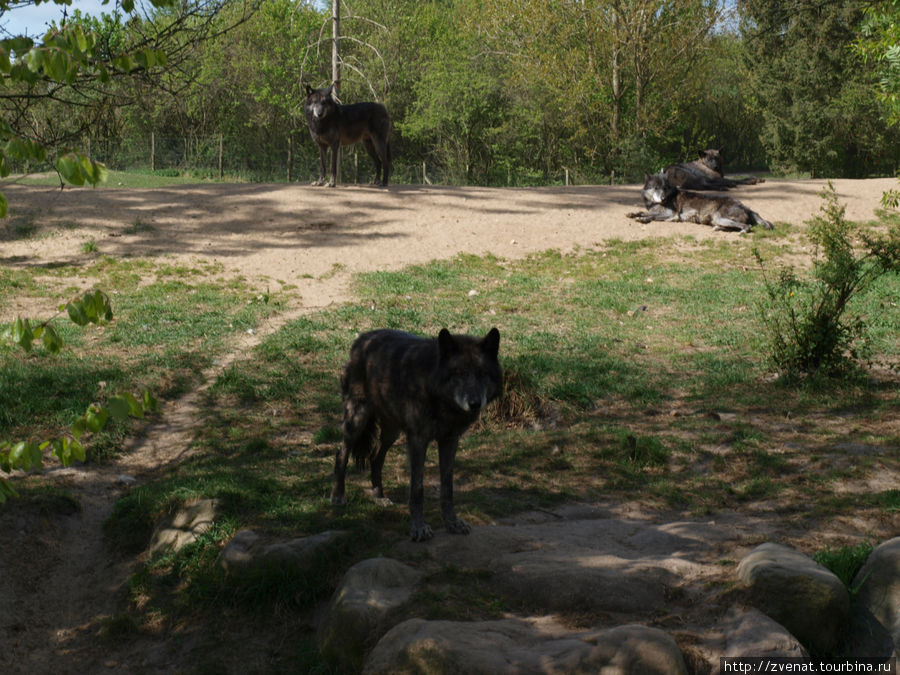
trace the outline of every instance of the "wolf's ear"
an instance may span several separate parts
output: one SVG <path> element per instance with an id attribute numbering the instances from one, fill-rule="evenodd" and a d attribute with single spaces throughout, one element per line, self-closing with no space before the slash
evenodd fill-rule
<path id="1" fill-rule="evenodd" d="M 650 180 L 650 175 L 646 172 L 644 172 L 644 179 L 645 183 Z"/>
<path id="2" fill-rule="evenodd" d="M 441 360 L 442 360 L 452 355 L 458 351 L 458 346 L 455 340 L 449 331 L 444 327 L 439 333 L 438 337 L 439 353 Z"/>
<path id="3" fill-rule="evenodd" d="M 500 334 L 497 328 L 493 327 L 484 338 L 482 342 L 482 349 L 484 353 L 494 359 L 497 358 L 499 350 Z"/>
<path id="4" fill-rule="evenodd" d="M 307 96 L 311 95 L 314 91 L 310 86 L 311 85 L 307 84 L 306 83 L 305 88 Z"/>

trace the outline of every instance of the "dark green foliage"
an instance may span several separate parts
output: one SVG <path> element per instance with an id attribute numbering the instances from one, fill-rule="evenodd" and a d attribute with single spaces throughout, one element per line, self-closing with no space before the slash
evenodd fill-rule
<path id="1" fill-rule="evenodd" d="M 838 176 L 861 177 L 874 172 L 894 172 L 900 145 L 900 133 L 882 118 L 875 86 L 876 75 L 872 67 L 856 57 L 850 47 L 856 36 L 865 3 L 860 0 L 824 3 L 813 0 L 800 0 L 789 3 L 773 3 L 766 0 L 749 0 L 740 4 L 750 87 L 764 121 L 761 137 L 771 168 L 788 172 L 810 172 L 815 176 Z"/>

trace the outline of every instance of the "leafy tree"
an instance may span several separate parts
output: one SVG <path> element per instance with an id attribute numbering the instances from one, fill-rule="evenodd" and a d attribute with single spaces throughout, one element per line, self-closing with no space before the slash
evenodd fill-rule
<path id="1" fill-rule="evenodd" d="M 102 117 L 118 107 L 139 101 L 135 82 L 149 83 L 157 92 L 166 88 L 168 73 L 182 71 L 191 60 L 196 43 L 229 27 L 217 22 L 216 17 L 225 5 L 243 4 L 242 0 L 150 0 L 153 10 L 149 19 L 137 19 L 133 0 L 122 0 L 117 6 L 132 17 L 126 24 L 118 14 L 97 21 L 76 13 L 73 19 L 51 27 L 39 41 L 27 36 L 13 36 L 0 41 L 0 154 L 0 176 L 9 175 L 11 162 L 43 162 L 50 159 L 63 180 L 75 185 L 97 184 L 105 178 L 105 168 L 76 148 L 83 133 L 96 126 Z M 0 0 L 0 19 L 7 12 L 32 3 Z M 7 203 L 0 199 L 0 215 L 5 215 Z M 68 0 L 52 0 L 58 5 L 68 4 Z M 245 16 L 253 6 L 246 5 Z"/>
<path id="2" fill-rule="evenodd" d="M 881 99 L 886 108 L 888 121 L 894 124 L 900 122 L 900 0 L 883 0 L 869 4 L 864 9 L 864 17 L 854 47 L 855 51 L 867 63 L 873 64 L 879 79 Z"/>
<path id="3" fill-rule="evenodd" d="M 851 51 L 863 13 L 864 0 L 846 0 L 839 2 L 821 2 L 817 0 L 794 0 L 784 3 L 773 3 L 766 0 L 743 0 L 740 4 L 742 33 L 749 63 L 750 84 L 758 101 L 763 119 L 762 139 L 772 166 L 785 171 L 809 171 L 815 175 L 860 176 L 893 168 L 900 145 L 897 129 L 878 121 L 875 97 L 875 73 Z"/>

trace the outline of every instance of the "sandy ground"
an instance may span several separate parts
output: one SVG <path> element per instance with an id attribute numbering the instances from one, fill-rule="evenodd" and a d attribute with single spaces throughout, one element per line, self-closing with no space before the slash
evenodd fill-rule
<path id="1" fill-rule="evenodd" d="M 690 235 L 697 239 L 749 237 L 688 223 L 642 225 L 624 216 L 640 204 L 639 185 L 530 189 L 504 189 L 414 186 L 314 188 L 309 186 L 211 184 L 148 190 L 112 189 L 60 189 L 6 185 L 1 188 L 11 203 L 11 220 L 0 231 L 0 264 L 14 269 L 88 263 L 97 253 L 82 253 L 83 243 L 93 240 L 99 254 L 156 258 L 177 262 L 218 262 L 227 273 L 241 274 L 261 289 L 285 289 L 291 298 L 284 313 L 268 321 L 256 336 L 247 336 L 204 377 L 207 383 L 263 335 L 299 313 L 348 299 L 348 285 L 353 273 L 450 258 L 461 252 L 517 258 L 539 250 L 597 246 L 610 239 L 632 240 L 655 236 Z M 82 512 L 50 522 L 0 510 L 0 672 L 134 672 L 132 657 L 94 639 L 99 617 L 117 612 L 117 592 L 130 571 L 129 561 L 111 564 L 102 536 L 102 524 L 122 490 L 120 475 L 143 476 L 181 458 L 189 448 L 203 388 L 167 404 L 159 420 L 113 464 L 52 471 L 47 480 L 62 479 L 81 501 Z M 801 225 L 820 211 L 823 181 L 771 181 L 731 192 L 772 222 Z M 883 192 L 898 185 L 894 179 L 833 181 L 850 220 L 872 218 Z M 42 309 L 13 303 L 0 309 L 0 322 L 7 322 L 24 310 Z"/>
<path id="2" fill-rule="evenodd" d="M 275 290 L 284 284 L 299 286 L 303 307 L 312 308 L 347 298 L 347 281 L 354 272 L 396 268 L 451 257 L 461 252 L 514 258 L 550 248 L 568 250 L 596 245 L 608 239 L 634 240 L 652 236 L 689 235 L 699 239 L 740 237 L 691 223 L 653 223 L 642 225 L 624 215 L 642 204 L 638 185 L 524 189 L 398 186 L 383 189 L 364 187 L 315 188 L 310 186 L 209 184 L 148 190 L 40 188 L 10 185 L 3 188 L 11 203 L 13 222 L 58 228 L 52 235 L 0 242 L 0 264 L 15 266 L 51 265 L 82 262 L 88 257 L 80 251 L 83 243 L 93 239 L 101 255 L 163 257 L 180 261 L 211 260 Z M 801 225 L 819 212 L 824 181 L 772 181 L 735 190 L 730 193 L 771 221 Z M 883 192 L 898 185 L 895 179 L 835 180 L 834 185 L 850 220 L 871 219 Z M 10 312 L 0 309 L 0 320 L 8 320 Z"/>

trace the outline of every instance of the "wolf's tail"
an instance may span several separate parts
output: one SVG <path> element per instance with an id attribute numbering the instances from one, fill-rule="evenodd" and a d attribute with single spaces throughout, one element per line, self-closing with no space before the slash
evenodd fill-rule
<path id="1" fill-rule="evenodd" d="M 343 419 L 342 428 L 345 446 L 353 457 L 356 464 L 361 467 L 365 465 L 367 459 L 371 456 L 375 441 L 377 424 L 366 402 L 364 397 L 353 391 L 348 372 L 346 368 L 341 379 L 341 384 L 343 399 Z"/>

